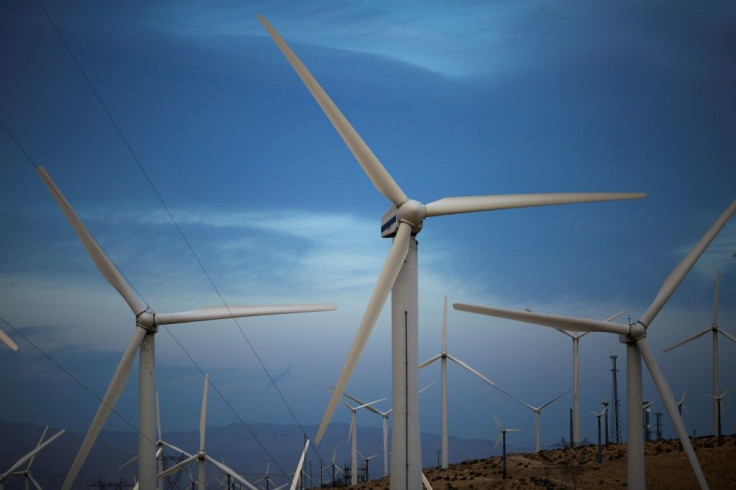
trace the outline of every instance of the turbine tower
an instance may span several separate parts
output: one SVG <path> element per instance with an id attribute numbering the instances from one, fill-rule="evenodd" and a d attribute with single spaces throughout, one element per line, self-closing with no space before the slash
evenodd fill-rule
<path id="1" fill-rule="evenodd" d="M 444 303 L 442 329 L 442 351 L 438 354 L 418 365 L 420 370 L 439 360 L 441 361 L 441 469 L 447 469 L 449 465 L 447 400 L 447 359 L 449 359 L 478 377 L 491 386 L 495 388 L 495 384 L 489 379 L 463 361 L 451 355 L 447 351 L 447 297 L 444 297 Z"/>
<path id="2" fill-rule="evenodd" d="M 141 488 L 152 489 L 156 487 L 155 380 L 155 335 L 160 325 L 165 325 L 249 316 L 334 310 L 335 305 L 240 306 L 211 307 L 177 313 L 157 314 L 150 308 L 130 285 L 96 241 L 43 167 L 39 166 L 38 172 L 102 275 L 121 295 L 135 315 L 135 327 L 132 339 L 126 348 L 94 418 L 62 486 L 63 490 L 69 490 L 128 380 L 136 352 L 139 352 L 139 482 Z"/>
<path id="3" fill-rule="evenodd" d="M 602 454 L 601 431 L 601 417 L 607 410 L 608 407 L 607 404 L 601 412 L 597 412 L 590 410 L 591 413 L 596 417 L 597 421 L 597 434 L 598 438 L 597 447 L 597 461 L 600 465 L 602 462 Z"/>
<path id="4" fill-rule="evenodd" d="M 612 361 L 612 395 L 613 417 L 612 421 L 613 427 L 613 436 L 615 444 L 620 444 L 621 442 L 620 408 L 620 403 L 618 395 L 618 389 L 617 376 L 618 372 L 617 363 L 617 355 L 611 355 L 610 357 Z"/>
<path id="5" fill-rule="evenodd" d="M 719 395 L 719 360 L 718 335 L 719 333 L 730 340 L 736 342 L 736 338 L 721 328 L 718 324 L 718 306 L 720 283 L 720 271 L 717 271 L 716 277 L 714 298 L 713 305 L 713 320 L 710 327 L 662 351 L 666 353 L 676 348 L 703 336 L 712 331 L 712 360 L 713 392 L 712 396 L 713 400 L 713 412 L 714 434 L 720 433 L 720 424 L 718 414 L 718 404 L 717 399 Z"/>
<path id="6" fill-rule="evenodd" d="M 408 197 L 391 176 L 303 64 L 265 18 L 259 15 L 259 19 L 313 96 L 376 188 L 392 203 L 381 222 L 381 236 L 394 239 L 390 251 L 379 277 L 318 430 L 315 440 L 319 443 L 336 408 L 388 296 L 392 291 L 392 374 L 394 415 L 391 460 L 391 489 L 418 489 L 422 485 L 418 395 L 418 304 L 417 247 L 416 234 L 420 232 L 425 218 L 454 214 L 556 204 L 642 198 L 645 194 L 624 193 L 534 194 L 503 196 L 481 196 L 444 198 L 425 205 Z"/>
<path id="7" fill-rule="evenodd" d="M 580 331 L 596 331 L 618 334 L 627 347 L 627 416 L 628 448 L 627 453 L 628 487 L 632 489 L 641 489 L 645 488 L 644 453 L 644 445 L 641 428 L 643 423 L 641 410 L 642 402 L 642 358 L 645 363 L 682 443 L 697 480 L 701 488 L 707 488 L 707 483 L 682 420 L 678 413 L 676 403 L 670 387 L 658 366 L 646 339 L 647 329 L 694 265 L 697 260 L 736 210 L 736 200 L 734 200 L 674 270 L 667 277 L 654 300 L 639 321 L 626 325 L 614 324 L 586 319 L 539 314 L 455 303 L 454 307 L 459 310 L 552 327 Z"/>

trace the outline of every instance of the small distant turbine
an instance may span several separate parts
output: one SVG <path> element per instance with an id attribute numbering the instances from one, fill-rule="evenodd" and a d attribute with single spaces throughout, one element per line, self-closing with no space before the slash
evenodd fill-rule
<path id="1" fill-rule="evenodd" d="M 496 386 L 497 389 L 521 404 L 528 408 L 534 413 L 535 429 L 535 452 L 540 452 L 540 418 L 542 410 L 568 393 L 573 389 L 568 390 L 539 406 L 534 406 L 524 401 L 512 394 L 501 389 Z"/>
<path id="2" fill-rule="evenodd" d="M 196 460 L 198 464 L 198 475 L 197 484 L 199 489 L 202 490 L 206 489 L 205 466 L 206 462 L 211 464 L 224 473 L 230 476 L 251 490 L 260 490 L 232 469 L 223 463 L 219 462 L 207 454 L 205 447 L 206 418 L 209 376 L 205 374 L 199 429 L 200 439 L 199 450 L 194 454 L 158 474 L 156 478 L 161 479 L 180 470 L 188 466 Z"/>
<path id="3" fill-rule="evenodd" d="M 384 472 L 383 477 L 388 476 L 388 419 L 394 408 L 392 408 L 386 411 L 381 411 L 344 392 L 343 395 L 354 402 L 364 406 L 369 411 L 379 415 L 382 417 L 383 447 Z M 420 394 L 434 384 L 433 381 L 418 391 Z M 333 465 L 334 463 L 334 452 L 333 454 Z"/>
<path id="4" fill-rule="evenodd" d="M 493 418 L 500 430 L 500 433 L 494 445 L 494 448 L 498 446 L 499 442 L 503 441 L 502 460 L 503 479 L 505 480 L 507 477 L 506 452 L 506 432 L 520 432 L 520 429 L 510 428 L 506 428 L 502 425 L 494 413 Z"/>
<path id="5" fill-rule="evenodd" d="M 718 430 L 715 434 L 717 438 L 717 445 L 720 446 L 722 445 L 722 440 L 721 419 L 723 411 L 723 399 L 729 392 L 733 391 L 736 393 L 731 387 L 719 395 L 715 397 L 709 394 L 704 395 L 712 399 L 713 399 L 716 404 L 717 408 L 717 426 Z"/>
<path id="6" fill-rule="evenodd" d="M 719 360 L 718 335 L 719 333 L 730 340 L 736 342 L 736 337 L 722 329 L 718 324 L 718 306 L 720 283 L 720 271 L 717 271 L 715 285 L 715 289 L 713 305 L 713 318 L 711 326 L 704 330 L 674 345 L 663 350 L 663 353 L 666 353 L 705 335 L 710 332 L 712 333 L 712 360 L 713 392 L 712 397 L 714 401 L 713 407 L 714 434 L 721 433 L 719 418 L 717 414 L 717 399 L 719 391 Z"/>
<path id="7" fill-rule="evenodd" d="M 351 412 L 351 419 L 348 440 L 351 444 L 351 486 L 357 485 L 357 476 L 358 465 L 357 461 L 358 457 L 357 442 L 357 411 L 363 408 L 366 408 L 378 402 L 386 400 L 386 398 L 382 398 L 374 401 L 356 406 L 352 406 L 343 400 L 342 402 Z"/>
<path id="8" fill-rule="evenodd" d="M 423 362 L 418 365 L 420 370 L 439 360 L 441 361 L 441 469 L 447 469 L 449 464 L 448 423 L 447 396 L 447 360 L 449 359 L 461 367 L 478 377 L 491 386 L 495 387 L 494 382 L 489 379 L 463 361 L 453 356 L 447 352 L 447 298 L 445 295 L 444 302 L 442 329 L 442 351 L 438 354 Z"/>
<path id="9" fill-rule="evenodd" d="M 601 412 L 597 412 L 590 410 L 591 413 L 594 414 L 597 420 L 598 441 L 597 454 L 597 461 L 599 464 L 602 463 L 602 454 L 601 431 L 601 417 L 607 410 L 608 407 L 607 404 Z"/>
<path id="10" fill-rule="evenodd" d="M 66 490 L 70 489 L 105 423 L 128 381 L 136 353 L 139 352 L 139 475 L 140 488 L 153 489 L 156 485 L 156 468 L 155 399 L 155 336 L 159 326 L 239 317 L 334 310 L 335 305 L 240 306 L 211 307 L 176 313 L 156 314 L 143 300 L 131 286 L 96 241 L 43 167 L 39 166 L 37 170 L 55 200 L 68 220 L 101 274 L 121 295 L 135 316 L 135 327 L 133 336 L 126 348 L 92 422 L 76 455 L 62 487 Z"/>
<path id="11" fill-rule="evenodd" d="M 503 318 L 556 328 L 579 331 L 596 331 L 618 334 L 621 341 L 627 344 L 627 414 L 628 446 L 627 455 L 628 487 L 633 489 L 645 488 L 644 445 L 641 431 L 642 423 L 641 405 L 642 401 L 642 369 L 641 360 L 644 360 L 683 446 L 700 487 L 704 489 L 708 487 L 700 464 L 696 456 L 683 421 L 678 412 L 674 397 L 668 383 L 658 366 L 646 338 L 648 328 L 698 259 L 736 210 L 735 199 L 701 238 L 694 247 L 665 280 L 654 300 L 639 321 L 627 325 L 613 324 L 594 320 L 524 312 L 456 303 L 453 308 L 463 311 Z"/>
<path id="12" fill-rule="evenodd" d="M 16 461 L 10 468 L 0 475 L 0 490 L 3 490 L 5 481 L 11 476 L 16 475 L 22 475 L 25 481 L 25 487 L 27 490 L 32 483 L 36 489 L 40 490 L 41 486 L 33 477 L 31 473 L 31 467 L 37 454 L 63 434 L 65 432 L 64 428 L 45 441 L 43 441 L 49 426 L 45 426 L 41 436 L 35 448 Z M 28 463 L 25 469 L 20 471 L 15 471 L 26 462 Z"/>
<path id="13" fill-rule="evenodd" d="M 560 327 L 555 329 L 567 336 L 572 340 L 573 354 L 573 406 L 572 429 L 572 445 L 575 446 L 580 443 L 580 426 L 579 389 L 580 384 L 579 379 L 580 368 L 579 370 L 579 342 L 581 338 L 591 332 L 570 332 Z M 608 322 L 613 320 L 623 314 L 627 310 L 623 310 L 607 318 L 603 321 Z M 527 312 L 533 313 L 532 309 L 526 308 Z"/>

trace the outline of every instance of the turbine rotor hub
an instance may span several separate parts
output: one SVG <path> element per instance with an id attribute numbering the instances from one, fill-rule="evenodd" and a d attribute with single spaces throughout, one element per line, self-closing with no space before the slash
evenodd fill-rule
<path id="1" fill-rule="evenodd" d="M 400 223 L 404 222 L 412 226 L 412 234 L 415 235 L 421 231 L 426 212 L 425 206 L 419 202 L 414 200 L 409 200 L 397 206 L 393 203 L 382 218 L 381 231 L 382 237 L 386 238 L 395 237 Z"/>
<path id="2" fill-rule="evenodd" d="M 136 318 L 136 326 L 142 328 L 148 332 L 155 333 L 157 332 L 157 327 L 155 321 L 155 314 L 150 308 L 146 308 L 143 312 L 139 313 Z"/>

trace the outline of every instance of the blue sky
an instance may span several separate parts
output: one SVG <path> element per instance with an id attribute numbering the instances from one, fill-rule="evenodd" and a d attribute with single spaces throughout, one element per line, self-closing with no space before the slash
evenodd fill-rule
<path id="1" fill-rule="evenodd" d="M 227 304 L 336 303 L 337 312 L 240 320 L 241 327 L 303 425 L 318 423 L 391 243 L 379 235 L 380 218 L 389 204 L 374 188 L 255 17 L 264 13 L 312 72 L 406 193 L 425 203 L 448 196 L 541 192 L 644 191 L 645 200 L 514 210 L 430 219 L 419 236 L 420 359 L 439 352 L 442 300 L 601 318 L 625 308 L 635 320 L 646 308 L 666 276 L 731 201 L 736 180 L 736 58 L 736 9 L 728 3 L 540 2 L 389 3 L 327 2 L 221 2 L 216 8 L 195 2 L 104 4 L 82 1 L 44 4 Z M 170 312 L 220 304 L 218 297 L 37 3 L 3 2 L 0 18 L 0 119 L 37 165 L 44 165 L 111 258 L 155 311 Z M 128 307 L 100 276 L 30 164 L 10 138 L 2 132 L 0 195 L 0 315 L 99 395 L 103 393 L 134 327 Z M 163 327 L 157 337 L 157 381 L 165 430 L 196 428 L 202 380 L 187 351 L 246 422 L 294 423 L 235 323 Z M 665 355 L 661 350 L 710 325 L 715 271 L 722 270 L 720 324 L 736 335 L 736 222 L 723 230 L 650 329 L 649 340 L 676 395 L 688 390 L 688 429 L 710 432 L 710 342 L 705 338 Z M 555 331 L 449 311 L 449 351 L 532 405 L 540 404 L 571 387 L 570 340 Z M 98 402 L 5 325 L 21 349 L 16 353 L 0 350 L 1 418 L 85 431 Z M 533 444 L 533 415 L 457 369 L 450 368 L 450 433 L 455 436 L 496 438 L 491 412 L 509 426 L 522 428 L 519 443 Z M 587 411 L 610 394 L 610 354 L 619 355 L 623 395 L 624 347 L 608 335 L 592 334 L 581 340 L 583 435 L 594 440 L 595 420 Z M 385 310 L 349 385 L 349 393 L 368 401 L 390 395 L 389 316 Z M 545 410 L 541 420 L 543 446 L 567 436 L 569 395 Z M 439 433 L 439 386 L 422 395 L 422 431 Z M 736 345 L 721 338 L 721 387 L 736 385 Z M 126 420 L 137 422 L 135 373 L 117 407 Z M 210 402 L 210 425 L 224 425 L 238 419 L 214 393 Z M 645 397 L 663 405 L 645 374 Z M 437 368 L 421 373 L 421 384 L 439 380 Z M 130 428 L 113 415 L 106 428 Z M 726 415 L 725 431 L 736 432 L 736 420 Z M 359 423 L 379 426 L 381 419 L 363 416 Z M 348 421 L 349 411 L 338 409 L 334 421 Z"/>

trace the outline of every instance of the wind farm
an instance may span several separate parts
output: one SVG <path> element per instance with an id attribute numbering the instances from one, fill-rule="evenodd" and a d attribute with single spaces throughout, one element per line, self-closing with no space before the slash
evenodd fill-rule
<path id="1" fill-rule="evenodd" d="M 4 38 L 0 58 L 13 76 L 2 81 L 0 215 L 5 225 L 0 282 L 0 422 L 28 425 L 15 453 L 0 453 L 4 469 L 32 449 L 43 426 L 66 431 L 35 458 L 30 475 L 44 487 L 81 488 L 93 483 L 114 432 L 138 439 L 135 449 L 122 442 L 115 466 L 137 454 L 118 476 L 147 489 L 175 480 L 207 486 L 240 478 L 256 487 L 334 483 L 362 471 L 394 488 L 415 488 L 442 477 L 427 470 L 496 454 L 497 420 L 522 431 L 509 435 L 507 453 L 544 453 L 562 443 L 581 448 L 597 442 L 602 400 L 611 403 L 610 355 L 624 356 L 629 346 L 607 332 L 629 335 L 656 374 L 640 376 L 640 398 L 619 382 L 624 414 L 651 400 L 651 430 L 657 411 L 657 432 L 683 440 L 683 459 L 702 488 L 712 482 L 686 439 L 736 432 L 729 402 L 736 342 L 693 341 L 711 331 L 713 338 L 732 336 L 736 282 L 736 226 L 726 216 L 668 298 L 641 347 L 637 319 L 649 326 L 651 301 L 661 282 L 732 200 L 736 153 L 729 138 L 733 54 L 723 49 L 733 34 L 706 7 L 678 6 L 657 24 L 661 6 L 647 6 L 643 17 L 619 5 L 620 27 L 606 21 L 603 6 L 544 6 L 442 6 L 423 11 L 379 3 L 369 16 L 350 5 L 202 7 L 190 3 L 149 9 L 135 1 L 128 8 L 80 5 L 3 5 Z M 584 334 L 560 322 L 559 332 L 443 309 L 442 298 L 516 312 L 533 305 L 535 317 L 572 315 L 595 319 L 625 308 L 631 319 L 611 318 L 608 329 Z M 642 422 L 633 418 L 622 423 L 629 469 L 644 462 Z M 64 483 L 48 483 L 46 450 L 64 453 Z M 365 409 L 350 430 L 352 408 L 391 395 Z M 347 435 L 357 434 L 362 458 L 352 457 Z M 217 429 L 233 425 L 232 438 L 222 443 Z M 622 377 L 637 373 L 633 361 L 620 367 Z M 434 382 L 441 388 L 419 395 L 419 387 Z M 687 391 L 687 411 L 674 398 Z M 115 472 L 103 470 L 100 481 L 115 479 Z M 266 315 L 310 310 L 310 315 Z M 206 405 L 198 406 L 205 378 Z M 448 358 L 465 369 L 446 368 Z M 713 305 L 713 326 L 705 329 Z"/>

